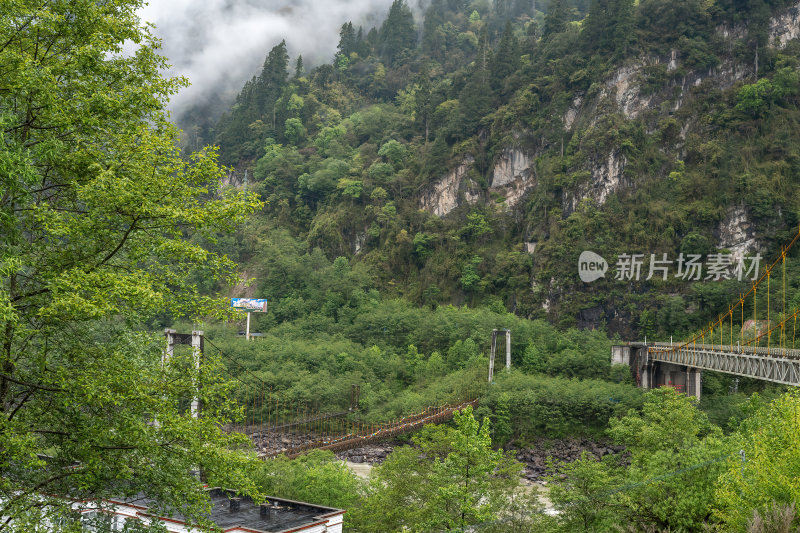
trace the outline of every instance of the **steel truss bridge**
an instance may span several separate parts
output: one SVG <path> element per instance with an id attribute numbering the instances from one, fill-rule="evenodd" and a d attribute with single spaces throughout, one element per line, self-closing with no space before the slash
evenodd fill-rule
<path id="1" fill-rule="evenodd" d="M 647 388 L 663 385 L 673 385 L 699 397 L 699 371 L 705 370 L 758 379 L 778 384 L 800 386 L 800 341 L 797 337 L 797 325 L 800 309 L 787 307 L 787 284 L 786 265 L 789 254 L 800 238 L 800 227 L 789 244 L 782 248 L 778 256 L 753 283 L 749 290 L 730 303 L 725 310 L 706 326 L 686 340 L 674 343 L 650 343 L 634 342 L 612 348 L 612 361 L 629 364 L 640 386 Z"/>
<path id="2" fill-rule="evenodd" d="M 631 347 L 647 349 L 647 358 L 653 361 L 678 365 L 699 369 L 720 372 L 738 376 L 759 379 L 775 383 L 796 386 L 800 385 L 800 350 L 775 347 L 741 346 L 702 344 L 689 344 L 677 346 L 666 343 L 630 343 Z"/>

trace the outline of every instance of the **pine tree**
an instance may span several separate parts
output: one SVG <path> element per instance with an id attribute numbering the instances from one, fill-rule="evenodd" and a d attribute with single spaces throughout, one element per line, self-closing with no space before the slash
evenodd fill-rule
<path id="1" fill-rule="evenodd" d="M 587 17 L 584 23 L 581 38 L 588 54 L 596 53 L 604 55 L 624 56 L 633 38 L 633 5 L 632 0 L 592 0 Z"/>
<path id="2" fill-rule="evenodd" d="M 369 56 L 370 52 L 369 46 L 365 39 L 363 27 L 359 26 L 356 36 L 356 51 L 359 57 L 365 58 Z"/>
<path id="3" fill-rule="evenodd" d="M 356 51 L 356 34 L 351 21 L 347 23 L 343 24 L 340 31 L 340 39 L 337 48 L 338 52 L 337 55 L 342 55 L 345 57 L 349 57 L 352 52 Z"/>
<path id="4" fill-rule="evenodd" d="M 247 82 L 238 97 L 230 115 L 221 118 L 217 127 L 218 135 L 217 142 L 220 147 L 220 157 L 223 163 L 232 163 L 240 157 L 256 155 L 252 148 L 263 135 L 275 136 L 275 106 L 288 82 L 288 68 L 289 60 L 285 41 L 283 41 L 271 49 L 264 63 L 261 74 Z M 251 126 L 258 123 L 258 127 Z M 264 125 L 268 127 L 264 132 Z"/>
<path id="5" fill-rule="evenodd" d="M 274 47 L 269 53 L 258 81 L 259 101 L 262 118 L 265 122 L 269 121 L 274 131 L 275 126 L 274 121 L 275 105 L 284 87 L 286 86 L 288 78 L 288 68 L 289 60 L 285 40 L 282 40 L 280 44 Z"/>
<path id="6" fill-rule="evenodd" d="M 446 51 L 446 40 L 441 30 L 441 26 L 446 23 L 444 0 L 434 0 L 425 13 L 423 24 L 422 39 L 423 50 L 432 57 L 442 61 L 443 55 Z"/>
<path id="7" fill-rule="evenodd" d="M 609 12 L 609 0 L 591 0 L 589 11 L 583 24 L 581 35 L 584 46 L 588 53 L 595 53 L 604 54 L 609 48 L 611 25 L 611 18 Z"/>
<path id="8" fill-rule="evenodd" d="M 435 108 L 433 100 L 433 96 L 432 85 L 428 69 L 424 66 L 421 70 L 419 76 L 418 88 L 415 95 L 415 115 L 417 119 L 421 124 L 425 131 L 425 145 L 427 148 L 430 132 L 430 122 Z"/>
<path id="9" fill-rule="evenodd" d="M 552 35 L 566 31 L 568 19 L 568 14 L 565 0 L 550 0 L 544 22 L 543 39 L 548 40 Z"/>
<path id="10" fill-rule="evenodd" d="M 299 55 L 296 61 L 295 67 L 294 78 L 297 79 L 302 77 L 304 73 L 304 65 L 302 55 Z"/>
<path id="11" fill-rule="evenodd" d="M 613 21 L 614 26 L 611 45 L 615 56 L 620 57 L 624 57 L 627 53 L 630 46 L 635 42 L 634 25 L 634 7 L 633 0 L 612 0 L 610 11 Z"/>
<path id="12" fill-rule="evenodd" d="M 499 44 L 496 51 L 493 55 L 490 67 L 491 79 L 491 85 L 495 91 L 499 91 L 506 87 L 508 78 L 516 71 L 519 63 L 519 46 L 517 41 L 513 34 L 511 23 L 507 22 Z"/>
<path id="13" fill-rule="evenodd" d="M 417 34 L 412 12 L 408 7 L 404 0 L 394 0 L 389 12 L 388 16 L 382 26 L 380 34 L 381 44 L 381 54 L 389 65 L 393 65 L 398 57 L 400 57 L 405 50 L 412 49 L 416 46 Z"/>

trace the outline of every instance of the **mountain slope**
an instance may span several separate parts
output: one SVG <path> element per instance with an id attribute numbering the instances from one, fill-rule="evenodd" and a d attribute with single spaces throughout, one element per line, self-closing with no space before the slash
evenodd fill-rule
<path id="1" fill-rule="evenodd" d="M 268 204 L 258 225 L 261 239 L 284 227 L 302 249 L 320 248 L 330 259 L 343 255 L 362 265 L 377 289 L 429 305 L 448 303 L 495 306 L 528 317 L 546 317 L 559 324 L 606 328 L 624 335 L 678 335 L 719 312 L 744 287 L 745 281 L 694 282 L 674 277 L 679 254 L 750 253 L 774 254 L 798 224 L 798 102 L 799 5 L 775 2 L 594 0 L 584 5 L 552 0 L 545 14 L 527 3 L 434 1 L 420 21 L 398 0 L 381 27 L 368 29 L 345 22 L 335 60 L 306 73 L 300 63 L 292 67 L 282 44 L 272 49 L 261 73 L 247 84 L 214 133 L 224 159 L 236 169 L 231 178 L 261 192 Z M 588 285 L 578 278 L 578 258 L 583 250 L 593 250 L 612 264 L 606 278 Z M 232 250 L 260 280 L 270 279 L 271 265 L 256 253 L 246 229 Z M 641 280 L 613 280 L 615 263 L 620 254 L 644 254 Z M 669 280 L 647 279 L 650 254 L 672 261 Z M 292 296 L 288 288 L 263 281 L 255 290 L 279 302 Z"/>

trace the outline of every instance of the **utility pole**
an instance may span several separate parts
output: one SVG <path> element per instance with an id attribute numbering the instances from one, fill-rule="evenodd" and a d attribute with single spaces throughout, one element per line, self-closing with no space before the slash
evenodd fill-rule
<path id="1" fill-rule="evenodd" d="M 493 328 L 492 333 L 489 364 L 488 381 L 491 384 L 493 381 L 494 365 L 496 353 L 497 335 L 497 330 Z"/>

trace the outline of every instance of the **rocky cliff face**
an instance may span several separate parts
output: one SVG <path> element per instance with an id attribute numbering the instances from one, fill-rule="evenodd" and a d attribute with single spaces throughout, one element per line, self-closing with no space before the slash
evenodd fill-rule
<path id="1" fill-rule="evenodd" d="M 729 209 L 725 217 L 721 222 L 717 231 L 718 243 L 719 247 L 730 250 L 733 256 L 735 261 L 740 260 L 745 254 L 758 251 L 759 245 L 754 235 L 754 228 L 747 211 L 744 206 L 738 205 Z"/>
<path id="2" fill-rule="evenodd" d="M 527 191 L 535 185 L 535 171 L 532 160 L 526 152 L 516 148 L 504 150 L 496 162 L 491 175 L 490 189 L 498 191 L 505 196 L 505 205 L 509 208 L 515 207 Z"/>
<path id="3" fill-rule="evenodd" d="M 649 67 L 663 65 L 667 72 L 674 72 L 682 66 L 677 51 L 673 50 L 667 57 L 647 57 L 618 69 L 606 82 L 595 98 L 587 99 L 586 95 L 576 95 L 561 119 L 565 130 L 570 131 L 578 124 L 596 123 L 598 103 L 609 102 L 627 119 L 634 119 L 656 109 L 661 115 L 679 110 L 693 87 L 707 82 L 724 89 L 755 75 L 755 64 L 739 64 L 727 57 L 714 68 L 691 71 L 657 93 L 647 94 L 642 91 L 642 83 Z M 535 152 L 522 146 L 501 148 L 489 175 L 489 190 L 503 194 L 507 208 L 516 208 L 524 196 L 537 185 Z M 574 211 L 583 199 L 592 199 L 600 206 L 613 194 L 633 184 L 625 177 L 626 157 L 617 149 L 612 149 L 607 156 L 589 161 L 585 169 L 590 173 L 590 179 L 563 194 L 563 205 L 566 215 Z M 466 157 L 460 165 L 430 187 L 419 200 L 420 208 L 438 216 L 444 216 L 460 205 L 476 203 L 486 196 L 467 175 L 474 161 L 472 157 Z M 770 21 L 769 38 L 773 46 L 781 48 L 793 39 L 800 38 L 800 0 Z M 734 212 L 730 222 L 723 222 L 719 229 L 721 246 L 751 251 L 757 246 L 746 238 L 739 239 L 732 226 L 742 221 L 742 217 Z M 732 43 L 747 36 L 747 26 L 738 25 L 733 27 L 722 26 L 716 29 L 718 37 Z M 690 120 L 681 127 L 679 138 L 684 140 L 694 125 Z"/>
<path id="4" fill-rule="evenodd" d="M 420 208 L 438 216 L 445 216 L 463 202 L 472 204 L 478 201 L 480 195 L 477 191 L 477 186 L 467 175 L 474 162 L 474 158 L 468 156 L 463 159 L 462 163 L 443 178 L 433 184 L 420 198 Z"/>
<path id="5" fill-rule="evenodd" d="M 778 48 L 783 48 L 791 40 L 800 37 L 800 1 L 796 4 L 786 9 L 784 13 L 772 19 L 770 23 L 770 27 L 769 31 L 771 44 Z"/>
<path id="6" fill-rule="evenodd" d="M 567 214 L 573 212 L 581 201 L 588 198 L 594 200 L 597 205 L 603 205 L 610 195 L 629 185 L 630 181 L 625 177 L 624 172 L 627 161 L 624 155 L 615 150 L 608 154 L 607 158 L 593 162 L 590 169 L 591 175 L 589 182 L 578 185 L 574 192 L 565 194 L 564 207 Z"/>

